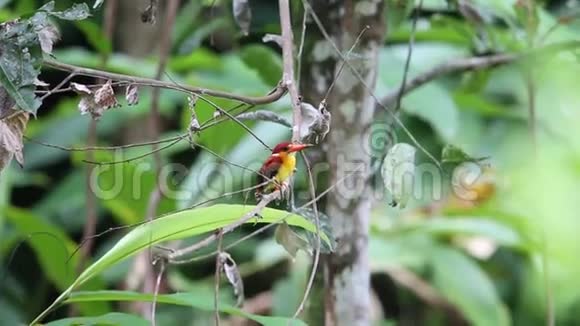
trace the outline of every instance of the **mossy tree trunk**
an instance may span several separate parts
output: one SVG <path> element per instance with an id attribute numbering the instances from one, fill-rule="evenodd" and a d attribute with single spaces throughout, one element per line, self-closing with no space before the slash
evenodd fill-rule
<path id="1" fill-rule="evenodd" d="M 328 194 L 325 211 L 330 217 L 334 233 L 338 241 L 336 252 L 323 258 L 323 273 L 326 285 L 324 304 L 324 325 L 371 325 L 370 271 L 368 253 L 369 224 L 371 205 L 371 189 L 368 181 L 371 168 L 371 154 L 368 149 L 369 134 L 375 108 L 375 103 L 368 90 L 349 68 L 345 67 L 328 98 L 328 108 L 332 114 L 332 125 L 323 147 L 329 168 L 329 184 L 339 184 Z M 312 1 L 313 8 L 331 37 L 342 53 L 346 54 L 363 29 L 369 27 L 354 50 L 355 57 L 349 62 L 360 74 L 370 89 L 374 88 L 378 67 L 378 54 L 386 29 L 383 19 L 384 1 L 344 1 Z M 308 40 L 301 77 L 302 93 L 306 101 L 317 105 L 326 93 L 342 63 L 341 59 L 313 22 L 308 25 Z M 310 320 L 316 325 L 322 321 Z"/>

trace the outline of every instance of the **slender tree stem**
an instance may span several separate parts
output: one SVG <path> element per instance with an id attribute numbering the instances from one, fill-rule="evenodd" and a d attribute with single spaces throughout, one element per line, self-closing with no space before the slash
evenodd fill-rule
<path id="1" fill-rule="evenodd" d="M 291 22 L 289 0 L 279 0 L 279 7 L 280 21 L 282 33 L 282 46 L 283 68 L 283 85 L 287 88 L 291 98 L 293 113 L 292 141 L 296 142 L 300 141 L 301 110 L 300 107 L 301 103 L 295 79 L 294 66 L 294 46 L 292 26 Z"/>

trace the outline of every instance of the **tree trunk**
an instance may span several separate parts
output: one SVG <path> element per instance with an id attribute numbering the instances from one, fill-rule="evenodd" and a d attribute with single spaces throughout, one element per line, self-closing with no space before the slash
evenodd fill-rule
<path id="1" fill-rule="evenodd" d="M 369 135 L 375 104 L 368 91 L 346 65 L 327 100 L 332 116 L 331 128 L 323 147 L 330 168 L 329 185 L 338 184 L 327 196 L 326 213 L 330 216 L 333 232 L 338 241 L 336 250 L 333 254 L 323 257 L 326 288 L 324 321 L 326 325 L 371 325 L 370 273 L 368 253 L 368 238 L 371 203 L 371 190 L 368 178 L 370 171 L 371 156 L 368 149 Z M 383 1 L 312 1 L 314 12 L 318 15 L 333 41 L 345 55 L 363 29 L 369 27 L 360 40 L 353 52 L 356 56 L 349 62 L 363 77 L 367 85 L 373 90 L 376 81 L 378 54 L 386 28 L 383 19 Z M 343 62 L 313 22 L 308 26 L 308 44 L 302 76 L 303 96 L 308 103 L 320 103 Z"/>

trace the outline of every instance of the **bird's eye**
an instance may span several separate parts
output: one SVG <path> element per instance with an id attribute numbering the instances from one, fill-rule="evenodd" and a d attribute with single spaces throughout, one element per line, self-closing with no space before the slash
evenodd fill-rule
<path id="1" fill-rule="evenodd" d="M 283 151 L 288 151 L 290 149 L 289 146 L 285 146 L 283 149 Z"/>

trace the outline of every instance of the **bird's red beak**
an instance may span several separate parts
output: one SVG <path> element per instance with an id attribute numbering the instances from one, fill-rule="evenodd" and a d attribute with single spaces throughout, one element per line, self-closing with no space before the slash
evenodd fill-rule
<path id="1" fill-rule="evenodd" d="M 289 152 L 297 152 L 302 150 L 308 147 L 314 146 L 310 144 L 291 144 L 289 147 L 288 153 Z"/>

